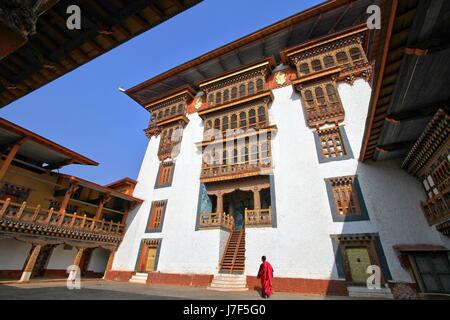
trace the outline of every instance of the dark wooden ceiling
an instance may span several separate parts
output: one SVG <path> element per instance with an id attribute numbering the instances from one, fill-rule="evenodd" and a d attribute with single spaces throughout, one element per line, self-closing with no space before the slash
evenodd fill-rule
<path id="1" fill-rule="evenodd" d="M 375 85 L 371 100 L 367 125 L 360 157 L 361 160 L 384 160 L 405 157 L 417 139 L 438 109 L 448 107 L 450 103 L 450 91 L 447 86 L 450 75 L 450 1 L 418 0 L 401 1 L 391 0 L 385 0 L 385 24 L 382 29 L 379 54 L 376 60 Z M 387 27 L 390 19 L 392 24 L 392 31 Z M 384 62 L 382 52 L 387 47 Z"/>
<path id="2" fill-rule="evenodd" d="M 29 37 L 28 41 L 17 50 L 0 60 L 0 108 L 3 107 L 106 52 L 200 2 L 200 0 L 59 0 L 39 17 L 36 27 L 36 34 Z M 71 5 L 78 5 L 81 10 L 82 30 L 70 30 L 66 27 L 67 9 Z"/>

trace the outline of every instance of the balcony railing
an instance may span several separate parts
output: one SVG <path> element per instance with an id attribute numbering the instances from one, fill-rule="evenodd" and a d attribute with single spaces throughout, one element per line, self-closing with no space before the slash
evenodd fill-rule
<path id="1" fill-rule="evenodd" d="M 269 208 L 265 209 L 245 209 L 245 226 L 248 227 L 257 227 L 272 226 L 272 211 L 270 206 Z"/>
<path id="2" fill-rule="evenodd" d="M 39 208 L 40 206 L 35 207 L 27 206 L 26 201 L 21 204 L 10 202 L 10 198 L 5 201 L 0 200 L 0 220 L 5 220 L 46 227 L 54 227 L 74 230 L 83 232 L 119 236 L 123 235 L 125 227 L 125 225 L 118 222 L 107 221 L 89 218 L 85 215 L 81 216 L 82 215 L 64 213 L 60 214 L 52 208 L 48 210 Z"/>
<path id="3" fill-rule="evenodd" d="M 432 225 L 442 222 L 450 218 L 450 188 L 447 188 L 440 193 L 436 195 L 434 195 L 430 198 L 424 201 L 422 201 L 421 205 L 425 216 L 429 224 Z"/>
<path id="4" fill-rule="evenodd" d="M 210 178 L 223 177 L 231 175 L 255 173 L 256 174 L 261 171 L 265 172 L 271 168 L 271 158 L 266 158 L 258 162 L 252 163 L 222 164 L 224 165 L 204 165 L 202 169 L 201 175 L 201 179 L 206 179 Z"/>
<path id="5" fill-rule="evenodd" d="M 200 215 L 199 227 L 202 228 L 218 228 L 222 227 L 228 230 L 233 230 L 234 226 L 234 221 L 233 217 L 226 213 L 205 213 Z"/>
<path id="6" fill-rule="evenodd" d="M 345 113 L 339 102 L 334 104 L 324 105 L 319 106 L 316 108 L 307 109 L 307 119 L 309 126 L 314 126 L 319 123 L 321 123 L 329 119 L 337 119 L 339 120 L 344 117 Z"/>

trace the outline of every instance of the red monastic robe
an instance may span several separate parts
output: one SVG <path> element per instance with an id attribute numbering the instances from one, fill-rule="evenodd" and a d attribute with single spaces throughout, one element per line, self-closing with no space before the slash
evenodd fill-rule
<path id="1" fill-rule="evenodd" d="M 270 297 L 272 294 L 272 285 L 273 273 L 273 269 L 270 263 L 266 261 L 260 265 L 259 273 L 258 271 L 258 277 L 261 281 L 261 285 L 262 291 L 263 296 Z"/>

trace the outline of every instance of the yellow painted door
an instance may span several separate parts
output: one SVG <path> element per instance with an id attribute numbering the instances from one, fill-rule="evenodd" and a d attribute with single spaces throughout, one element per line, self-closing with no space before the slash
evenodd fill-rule
<path id="1" fill-rule="evenodd" d="M 152 247 L 149 247 L 147 253 L 147 258 L 145 266 L 145 272 L 153 272 L 154 270 L 156 255 L 156 248 Z"/>
<path id="2" fill-rule="evenodd" d="M 347 248 L 346 251 L 351 277 L 351 281 L 356 284 L 366 284 L 367 279 L 370 275 L 366 272 L 368 267 L 372 264 L 370 260 L 369 253 L 367 248 Z"/>

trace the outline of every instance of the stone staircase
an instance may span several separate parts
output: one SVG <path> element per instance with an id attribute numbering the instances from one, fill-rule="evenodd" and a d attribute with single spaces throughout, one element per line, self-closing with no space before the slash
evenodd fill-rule
<path id="1" fill-rule="evenodd" d="M 244 229 L 242 229 L 237 231 L 233 231 L 229 239 L 222 258 L 220 269 L 220 273 L 238 274 L 242 274 L 245 269 L 245 233 Z"/>
<path id="2" fill-rule="evenodd" d="M 146 284 L 148 276 L 148 273 L 142 273 L 136 272 L 129 281 L 131 283 L 133 283 Z"/>
<path id="3" fill-rule="evenodd" d="M 394 297 L 391 291 L 392 290 L 388 288 L 372 289 L 368 289 L 367 287 L 359 286 L 348 286 L 347 288 L 349 296 L 349 297 L 360 298 L 386 299 L 393 299 Z"/>
<path id="4" fill-rule="evenodd" d="M 207 288 L 208 290 L 223 291 L 247 291 L 248 289 L 247 287 L 246 276 L 242 274 L 219 274 L 214 275 L 213 281 L 211 283 Z"/>

